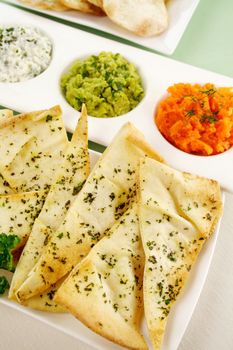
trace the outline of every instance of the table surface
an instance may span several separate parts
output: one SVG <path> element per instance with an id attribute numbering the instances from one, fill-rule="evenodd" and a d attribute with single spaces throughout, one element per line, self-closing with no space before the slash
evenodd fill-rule
<path id="1" fill-rule="evenodd" d="M 227 193 L 221 229 L 214 256 L 206 282 L 191 321 L 179 347 L 179 350 L 233 350 L 233 345 L 233 258 L 233 241 L 232 237 L 233 231 L 233 196 Z M 181 41 L 172 58 L 181 61 L 226 75 L 233 77 L 233 46 L 232 42 L 233 24 L 232 18 L 233 12 L 233 0 L 201 0 L 199 5 Z M 60 350 L 92 350 L 94 349 L 33 319 L 16 311 L 0 305 L 0 314 L 5 316 L 0 318 L 0 350 L 12 350 L 16 348 L 20 350 L 49 350 L 53 349 Z"/>

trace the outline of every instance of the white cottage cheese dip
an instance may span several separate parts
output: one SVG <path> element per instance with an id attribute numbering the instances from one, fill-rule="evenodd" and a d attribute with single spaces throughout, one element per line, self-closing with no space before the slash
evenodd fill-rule
<path id="1" fill-rule="evenodd" d="M 39 29 L 27 26 L 16 26 L 14 27 L 0 27 L 0 82 L 4 82 L 13 83 L 27 80 L 37 76 L 47 69 L 50 63 L 52 56 L 52 44 L 50 39 L 42 32 Z"/>

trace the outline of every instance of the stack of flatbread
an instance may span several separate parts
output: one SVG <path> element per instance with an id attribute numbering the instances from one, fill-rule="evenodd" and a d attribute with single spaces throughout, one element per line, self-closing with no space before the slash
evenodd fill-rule
<path id="1" fill-rule="evenodd" d="M 128 348 L 142 350 L 148 348 L 140 329 L 140 323 L 144 311 L 152 344 L 156 350 L 161 348 L 167 320 L 171 308 L 178 297 L 185 283 L 203 245 L 213 232 L 221 213 L 222 204 L 219 184 L 212 180 L 177 171 L 164 164 L 162 158 L 149 146 L 141 133 L 130 122 L 124 125 L 89 174 L 89 165 L 86 109 L 84 108 L 71 142 L 59 151 L 62 155 L 49 183 L 41 175 L 44 163 L 39 164 L 37 183 L 33 182 L 31 177 L 27 185 L 30 191 L 36 188 L 37 195 L 42 191 L 47 191 L 35 217 L 29 224 L 28 219 L 22 214 L 29 237 L 23 251 L 14 274 L 9 294 L 10 298 L 24 305 L 43 310 L 55 312 L 67 310 L 92 330 L 112 341 Z M 7 182 L 6 191 L 13 191 L 17 188 L 26 188 L 24 174 L 18 176 L 16 184 L 9 174 L 21 171 L 17 168 L 24 160 L 24 167 L 29 160 L 28 142 L 34 153 L 34 142 L 26 139 L 14 157 L 7 153 L 12 139 L 17 140 L 15 131 L 21 132 L 23 128 L 16 126 L 8 132 L 0 132 L 0 137 L 6 137 L 1 143 L 2 151 L 11 159 L 10 166 L 14 166 L 11 171 L 3 171 L 5 166 L 1 167 L 3 179 Z M 40 138 L 36 123 L 46 114 L 34 113 L 35 131 L 32 138 Z M 17 212 L 17 201 L 14 193 L 7 192 L 2 198 L 12 196 L 10 200 Z M 60 129 L 52 125 L 49 129 L 60 135 Z M 45 118 L 50 124 L 53 108 Z M 55 144 L 50 138 L 51 146 L 55 151 L 60 143 Z M 2 114 L 2 123 L 12 118 Z M 15 224 L 21 219 L 20 215 L 16 215 Z M 27 136 L 31 135 L 29 122 Z M 28 197 L 22 202 L 26 207 Z M 11 210 L 4 205 L 4 210 Z"/>
<path id="2" fill-rule="evenodd" d="M 137 35 L 146 37 L 160 34 L 168 28 L 168 14 L 165 0 L 90 0 L 19 0 L 23 3 L 43 9 L 62 11 L 72 9 L 77 10 L 84 13 L 88 13 L 100 16 L 107 15 L 113 22 Z"/>

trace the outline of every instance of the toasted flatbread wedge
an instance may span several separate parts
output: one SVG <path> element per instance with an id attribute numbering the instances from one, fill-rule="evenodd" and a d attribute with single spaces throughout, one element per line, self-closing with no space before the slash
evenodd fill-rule
<path id="1" fill-rule="evenodd" d="M 55 174 L 55 180 L 52 185 L 47 197 L 39 218 L 44 224 L 54 231 L 58 229 L 59 226 L 62 222 L 69 208 L 72 204 L 85 182 L 90 173 L 90 165 L 88 149 L 88 136 L 87 113 L 86 108 L 83 104 L 82 112 L 75 131 L 73 135 L 70 143 L 65 153 L 64 159 L 59 168 Z"/>
<path id="2" fill-rule="evenodd" d="M 146 257 L 143 283 L 145 315 L 151 340 L 155 350 L 161 349 L 162 342 L 167 320 L 171 307 L 177 298 L 187 279 L 190 271 L 203 245 L 213 232 L 222 212 L 221 194 L 219 185 L 216 181 L 177 171 L 152 159 L 146 158 L 141 164 L 140 169 L 139 192 L 140 196 L 139 203 L 139 218 L 143 245 Z"/>
<path id="3" fill-rule="evenodd" d="M 23 4 L 34 7 L 46 10 L 64 11 L 69 9 L 58 0 L 20 0 Z"/>
<path id="4" fill-rule="evenodd" d="M 62 222 L 69 208 L 74 201 L 86 180 L 90 171 L 88 148 L 87 112 L 85 106 L 83 106 L 81 116 L 65 155 L 63 162 L 59 167 L 55 175 L 54 182 L 51 187 L 43 207 L 38 218 L 34 223 L 30 237 L 23 251 L 12 280 L 9 296 L 11 298 L 15 298 L 14 294 L 27 277 L 29 272 L 31 271 L 42 253 L 43 248 L 48 242 L 52 231 L 56 231 Z"/>
<path id="5" fill-rule="evenodd" d="M 128 208 L 132 199 L 135 197 L 136 189 L 136 173 L 140 158 L 146 155 L 159 160 L 161 159 L 150 147 L 146 142 L 143 136 L 132 124 L 128 123 L 122 127 L 110 146 L 106 150 L 95 166 L 90 176 L 71 207 L 66 216 L 64 221 L 56 232 L 52 236 L 39 260 L 17 292 L 17 297 L 21 300 L 27 299 L 34 295 L 41 293 L 70 271 L 75 265 L 85 257 L 93 246 L 106 234 L 116 221 Z"/>
<path id="6" fill-rule="evenodd" d="M 103 16 L 104 14 L 104 13 L 101 8 L 98 7 L 89 2 L 87 1 L 89 0 L 61 0 L 61 3 L 65 5 L 67 7 L 71 9 L 74 9 L 84 13 L 88 13 L 100 16 Z"/>
<path id="7" fill-rule="evenodd" d="M 103 8 L 109 18 L 114 22 L 128 30 L 140 36 L 150 36 L 157 35 L 163 32 L 168 26 L 168 17 L 167 10 L 165 5 L 164 0 L 126 0 L 122 1 L 116 0 L 103 0 Z"/>
<path id="8" fill-rule="evenodd" d="M 68 141 L 61 114 L 61 109 L 57 106 L 45 111 L 35 112 L 15 116 L 5 121 L 0 121 L 0 151 L 2 156 L 0 162 L 0 171 L 4 178 L 16 192 L 21 192 L 48 189 L 53 180 L 57 165 L 63 160 L 64 152 L 68 145 Z"/>
<path id="9" fill-rule="evenodd" d="M 143 309 L 143 295 L 142 288 L 144 261 L 144 254 L 141 242 L 138 218 L 138 207 L 135 203 L 118 221 L 109 232 L 108 237 L 104 237 L 90 252 L 86 258 L 76 266 L 70 275 L 59 289 L 55 296 L 55 301 L 64 306 L 81 321 L 94 331 L 114 342 L 124 346 L 129 349 L 148 349 L 139 329 L 139 325 Z"/>
<path id="10" fill-rule="evenodd" d="M 36 192 L 30 192 L 0 196 L 0 231 L 1 233 L 17 235 L 20 239 L 20 245 L 23 245 L 27 240 L 32 228 L 35 219 L 39 214 L 45 200 L 46 196 L 46 191 L 38 191 Z"/>

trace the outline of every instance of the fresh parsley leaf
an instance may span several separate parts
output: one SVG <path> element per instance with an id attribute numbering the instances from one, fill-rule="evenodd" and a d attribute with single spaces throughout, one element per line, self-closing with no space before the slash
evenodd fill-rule
<path id="1" fill-rule="evenodd" d="M 13 259 L 12 250 L 19 244 L 20 240 L 20 238 L 16 235 L 6 235 L 5 233 L 1 233 L 0 236 L 0 268 L 13 272 L 15 268 Z"/>

